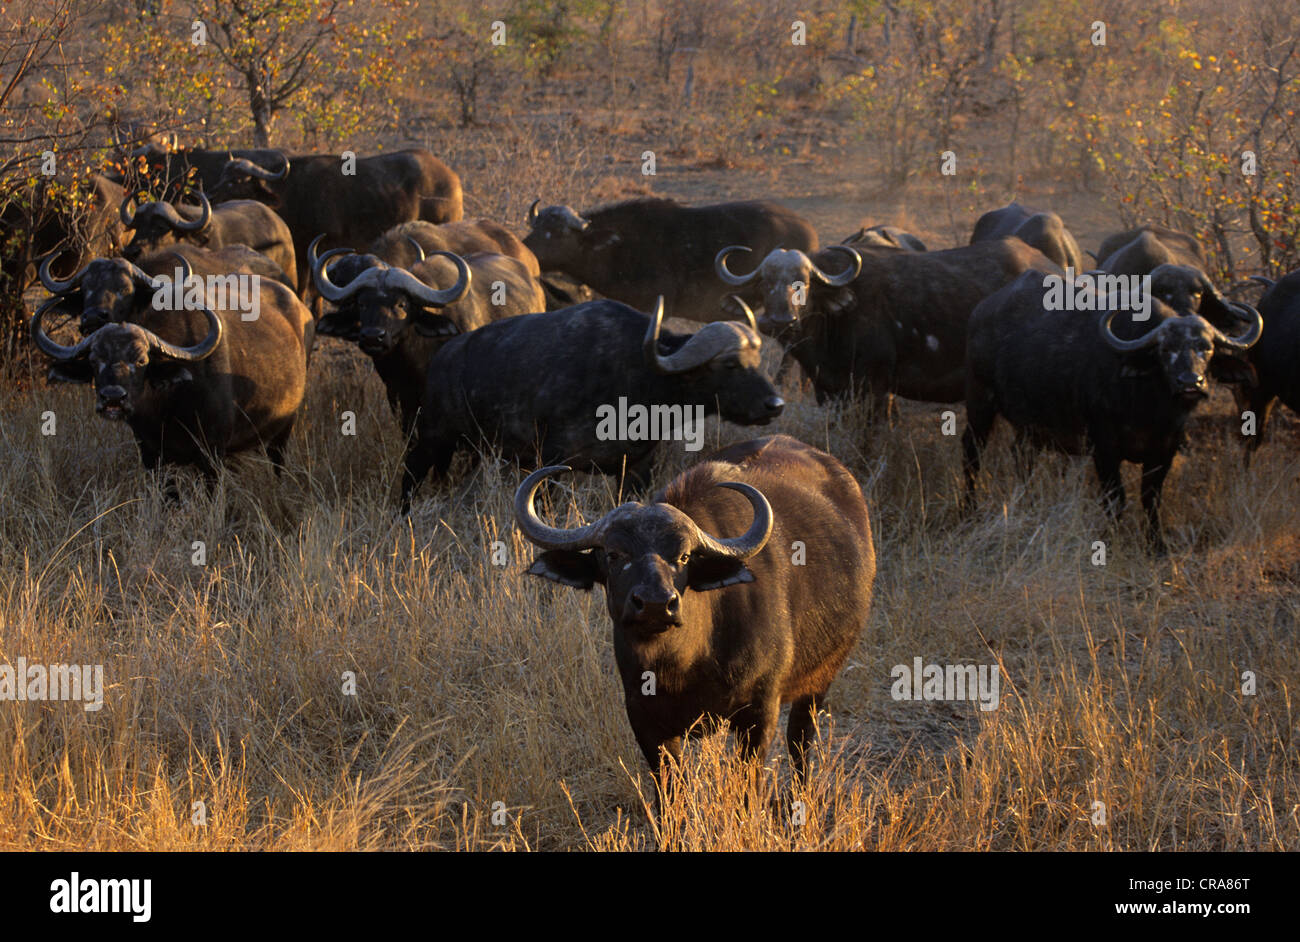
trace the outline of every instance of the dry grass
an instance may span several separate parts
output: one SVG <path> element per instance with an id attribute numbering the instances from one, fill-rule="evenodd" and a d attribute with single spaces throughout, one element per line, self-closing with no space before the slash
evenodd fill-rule
<path id="1" fill-rule="evenodd" d="M 689 748 L 682 786 L 656 827 L 643 812 L 651 786 L 623 713 L 603 600 L 521 575 L 531 551 L 513 531 L 508 503 L 519 472 L 489 460 L 440 491 L 425 488 L 409 521 L 392 514 L 402 444 L 369 364 L 330 341 L 313 363 L 311 395 L 280 480 L 261 459 L 241 459 L 213 496 L 187 477 L 181 507 L 167 508 L 123 428 L 95 419 L 80 387 L 5 393 L 0 440 L 0 661 L 103 663 L 107 704 L 95 714 L 74 703 L 5 703 L 0 711 L 0 847 L 18 849 L 650 849 L 1294 849 L 1300 845 L 1300 776 L 1291 685 L 1300 674 L 1300 506 L 1294 445 L 1275 442 L 1246 474 L 1225 444 L 1182 456 L 1167 488 L 1172 557 L 1154 561 L 1141 550 L 1133 507 L 1119 532 L 1107 534 L 1088 465 L 1045 456 L 1026 484 L 1018 482 L 1002 438 L 994 448 L 976 512 L 960 516 L 958 442 L 939 434 L 938 409 L 906 406 L 896 428 L 864 441 L 860 410 L 823 410 L 798 394 L 778 428 L 839 454 L 863 481 L 875 521 L 880 570 L 871 624 L 833 691 L 815 772 L 805 790 L 790 794 L 788 761 L 777 738 L 768 773 L 745 766 L 719 734 Z M 1001 708 L 891 700 L 890 666 L 920 657 L 945 663 L 1001 663 Z M 570 513 L 598 514 L 615 498 L 606 480 L 578 478 Z M 745 429 L 713 426 L 709 444 L 746 437 Z M 357 436 L 341 436 L 338 414 L 357 411 Z M 1093 539 L 1108 540 L 1108 565 L 1091 565 Z M 59 433 L 41 436 L 40 414 L 55 411 Z M 662 481 L 691 457 L 666 453 Z M 1242 670 L 1259 677 L 1255 696 L 1240 694 Z M 491 543 L 507 544 L 508 565 L 492 565 Z M 343 671 L 355 671 L 357 696 L 342 695 Z M 1093 801 L 1106 802 L 1107 825 L 1091 823 Z M 194 540 L 206 543 L 206 565 L 191 565 Z M 193 802 L 202 800 L 208 823 L 192 824 Z"/>

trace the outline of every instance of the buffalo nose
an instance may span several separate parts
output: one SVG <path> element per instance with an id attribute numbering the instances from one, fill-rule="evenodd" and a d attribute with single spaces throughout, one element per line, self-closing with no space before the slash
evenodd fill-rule
<path id="1" fill-rule="evenodd" d="M 112 385 L 102 388 L 99 392 L 99 398 L 106 403 L 113 404 L 119 403 L 126 399 L 126 392 L 123 387 L 116 385 Z"/>
<path id="2" fill-rule="evenodd" d="M 634 611 L 637 615 L 644 615 L 658 617 L 674 618 L 679 615 L 681 599 L 679 594 L 675 590 L 666 598 L 655 599 L 649 598 L 639 592 L 635 591 L 631 595 L 631 600 Z"/>
<path id="3" fill-rule="evenodd" d="M 382 341 L 386 339 L 387 335 L 386 329 L 379 327 L 365 327 L 360 332 L 360 337 L 364 340 L 373 340 Z"/>
<path id="4" fill-rule="evenodd" d="M 785 403 L 783 399 L 779 396 L 771 396 L 765 400 L 764 405 L 768 412 L 773 415 L 778 415 L 783 411 Z"/>

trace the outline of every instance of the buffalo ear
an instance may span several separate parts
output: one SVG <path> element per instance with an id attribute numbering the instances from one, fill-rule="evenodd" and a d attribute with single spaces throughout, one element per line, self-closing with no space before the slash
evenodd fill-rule
<path id="1" fill-rule="evenodd" d="M 688 587 L 696 591 L 707 591 L 741 583 L 747 583 L 755 581 L 754 573 L 741 560 L 730 557 L 706 556 L 692 559 L 688 565 Z"/>
<path id="2" fill-rule="evenodd" d="M 604 575 L 594 553 L 587 551 L 551 550 L 537 556 L 527 571 L 528 574 L 542 577 L 561 584 L 589 591 L 596 582 L 604 583 Z"/>
<path id="3" fill-rule="evenodd" d="M 459 327 L 449 316 L 421 311 L 416 314 L 413 325 L 417 333 L 425 337 L 444 338 L 454 336 L 461 332 Z"/>
<path id="4" fill-rule="evenodd" d="M 336 311 L 322 316 L 316 323 L 316 333 L 321 335 L 347 337 L 355 322 L 355 318 L 349 316 L 342 311 Z"/>
<path id="5" fill-rule="evenodd" d="M 186 383 L 192 382 L 194 378 L 192 372 L 182 363 L 163 361 L 161 362 L 150 362 L 147 375 L 148 382 L 155 388 L 162 389 Z"/>
<path id="6" fill-rule="evenodd" d="M 47 375 L 47 383 L 53 384 L 58 382 L 83 384 L 92 382 L 93 376 L 93 369 L 88 360 L 82 359 L 53 363 Z"/>
<path id="7" fill-rule="evenodd" d="M 1237 356 L 1221 352 L 1214 355 L 1210 363 L 1210 373 L 1217 381 L 1227 384 L 1240 384 L 1253 389 L 1258 383 L 1257 372 L 1251 363 Z"/>

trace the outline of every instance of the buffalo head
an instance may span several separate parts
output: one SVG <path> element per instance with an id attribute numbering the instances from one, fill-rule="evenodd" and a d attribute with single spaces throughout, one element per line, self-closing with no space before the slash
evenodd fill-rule
<path id="1" fill-rule="evenodd" d="M 127 320 L 133 312 L 148 305 L 160 283 L 133 263 L 124 259 L 95 258 L 67 280 L 59 281 L 52 276 L 50 268 L 57 254 L 46 257 L 39 269 L 40 279 L 45 288 L 56 296 L 50 303 L 50 307 L 57 307 L 67 314 L 80 313 L 80 330 L 84 336 L 107 324 Z"/>
<path id="2" fill-rule="evenodd" d="M 371 356 L 385 356 L 396 348 L 408 327 L 413 326 L 423 336 L 447 336 L 460 332 L 453 322 L 438 310 L 459 300 L 470 287 L 472 272 L 464 259 L 452 252 L 436 251 L 416 267 L 423 272 L 431 271 L 436 257 L 447 258 L 456 267 L 457 279 L 450 288 L 435 288 L 407 270 L 390 266 L 375 256 L 354 254 L 351 249 L 333 249 L 317 257 L 316 248 L 323 236 L 318 236 L 309 247 L 309 262 L 315 287 L 322 297 L 336 305 L 338 310 L 324 318 L 318 328 L 319 332 L 357 339 L 361 350 Z M 345 256 L 327 269 L 326 262 L 338 255 Z"/>
<path id="3" fill-rule="evenodd" d="M 635 637 L 651 637 L 681 626 L 691 617 L 688 590 L 701 592 L 755 580 L 745 561 L 761 551 L 771 535 L 774 514 L 766 498 L 754 486 L 727 481 L 718 485 L 739 492 L 752 504 L 754 520 L 743 536 L 722 538 L 709 534 L 678 508 L 668 503 L 624 503 L 591 524 L 568 530 L 548 526 L 538 518 L 534 505 L 535 492 L 545 479 L 569 468 L 550 465 L 530 474 L 517 490 L 513 504 L 517 523 L 524 536 L 545 551 L 530 565 L 529 573 L 581 589 L 590 589 L 598 582 L 605 586 L 608 611 L 615 626 Z"/>
<path id="4" fill-rule="evenodd" d="M 542 270 L 563 270 L 576 259 L 601 253 L 618 244 L 622 239 L 615 230 L 593 226 L 591 222 L 566 205 L 554 205 L 538 210 L 539 199 L 530 206 L 527 221 L 531 230 L 522 241 L 536 256 Z"/>
<path id="5" fill-rule="evenodd" d="M 663 297 L 658 298 L 643 344 L 646 364 L 657 373 L 675 377 L 694 394 L 702 398 L 717 401 L 722 418 L 740 424 L 766 424 L 783 412 L 784 403 L 761 369 L 761 339 L 753 313 L 741 299 L 732 295 L 731 300 L 742 312 L 748 323 L 712 322 L 703 326 L 667 355 L 660 352 L 660 333 L 664 312 Z"/>
<path id="6" fill-rule="evenodd" d="M 96 412 L 107 419 L 127 420 L 152 397 L 166 394 L 168 387 L 193 380 L 188 365 L 204 360 L 215 351 L 222 338 L 223 325 L 218 315 L 205 306 L 202 311 L 209 327 L 205 338 L 191 347 L 170 343 L 148 329 L 131 322 L 105 324 L 72 345 L 62 345 L 50 338 L 42 326 L 44 317 L 59 302 L 57 297 L 44 304 L 32 318 L 30 330 L 34 345 L 54 361 L 50 377 L 71 382 L 93 382 L 97 395 Z M 191 275 L 188 262 L 181 257 L 180 263 L 186 279 Z"/>
<path id="7" fill-rule="evenodd" d="M 1162 304 L 1156 305 L 1155 315 L 1165 315 L 1153 328 L 1135 339 L 1120 339 L 1110 327 L 1118 311 L 1104 312 L 1099 322 L 1101 337 L 1111 349 L 1127 357 L 1147 353 L 1153 355 L 1155 363 L 1125 365 L 1128 372 L 1160 371 L 1171 394 L 1187 402 L 1198 402 L 1209 396 L 1208 379 L 1212 364 L 1217 377 L 1228 382 L 1251 382 L 1254 370 L 1237 356 L 1256 344 L 1262 332 L 1263 323 L 1258 311 L 1247 305 L 1229 302 L 1240 320 L 1249 322 L 1250 326 L 1239 336 L 1226 335 L 1202 316 L 1194 314 L 1180 316 Z"/>
<path id="8" fill-rule="evenodd" d="M 757 281 L 764 296 L 764 312 L 759 324 L 765 332 L 776 334 L 794 325 L 810 308 L 810 298 L 815 284 L 839 290 L 825 294 L 818 306 L 831 314 L 852 306 L 856 300 L 848 286 L 861 272 L 862 258 L 856 250 L 842 244 L 826 247 L 823 253 L 839 252 L 847 257 L 847 268 L 836 274 L 827 274 L 802 251 L 779 248 L 770 252 L 755 270 L 746 275 L 736 275 L 727 268 L 727 257 L 734 252 L 752 252 L 746 246 L 730 246 L 720 251 L 715 259 L 715 272 L 721 280 L 732 286 L 745 287 Z"/>
<path id="9" fill-rule="evenodd" d="M 134 231 L 134 237 L 122 252 L 123 257 L 133 261 L 181 241 L 203 245 L 208 243 L 207 237 L 213 210 L 206 196 L 199 193 L 199 207 L 180 207 L 161 201 L 145 203 L 132 213 L 130 206 L 132 199 L 128 196 L 120 206 L 119 215 L 125 228 Z"/>
<path id="10" fill-rule="evenodd" d="M 256 200 L 273 207 L 281 206 L 280 185 L 288 176 L 291 168 L 288 157 L 282 155 L 283 166 L 275 170 L 269 170 L 245 158 L 235 158 L 225 164 L 218 182 L 212 191 L 213 200 L 219 203 L 242 199 Z"/>

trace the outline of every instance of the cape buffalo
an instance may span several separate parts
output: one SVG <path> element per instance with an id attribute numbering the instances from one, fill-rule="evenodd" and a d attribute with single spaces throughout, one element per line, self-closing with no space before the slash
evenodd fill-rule
<path id="1" fill-rule="evenodd" d="M 567 206 L 557 205 L 538 210 L 536 200 L 527 216 L 531 229 L 523 242 L 536 256 L 543 272 L 561 271 L 605 296 L 646 311 L 661 294 L 673 315 L 706 322 L 740 314 L 738 309 L 722 305 L 730 293 L 712 277 L 710 263 L 717 251 L 730 244 L 748 244 L 765 253 L 780 246 L 812 252 L 818 245 L 816 232 L 806 220 L 776 203 L 755 201 L 688 207 L 668 199 L 638 198 L 579 214 Z"/>
<path id="2" fill-rule="evenodd" d="M 970 242 L 974 244 L 1014 236 L 1037 249 L 1062 268 L 1072 268 L 1076 273 L 1084 269 L 1083 256 L 1075 240 L 1058 215 L 1051 212 L 1032 212 L 1015 201 L 1006 206 L 983 214 L 975 225 Z"/>
<path id="3" fill-rule="evenodd" d="M 339 307 L 319 320 L 317 332 L 355 341 L 371 359 L 386 388 L 391 406 L 399 417 L 404 433 L 410 436 L 424 391 L 426 373 L 431 357 L 450 337 L 477 329 L 490 321 L 543 310 L 545 302 L 540 285 L 520 260 L 493 253 L 472 253 L 463 258 L 453 252 L 437 251 L 406 269 L 389 265 L 373 255 L 354 255 L 347 249 L 335 249 L 314 258 L 318 240 L 308 249 L 316 288 L 323 298 Z M 327 268 L 332 257 L 345 256 Z"/>
<path id="4" fill-rule="evenodd" d="M 1146 274 L 1159 265 L 1168 263 L 1192 266 L 1205 271 L 1207 264 L 1201 246 L 1195 238 L 1182 232 L 1157 225 L 1145 225 L 1110 235 L 1103 241 L 1094 257 L 1106 270 L 1131 274 Z M 1119 259 L 1114 257 L 1122 250 L 1124 254 Z"/>
<path id="5" fill-rule="evenodd" d="M 1275 402 L 1279 399 L 1294 412 L 1300 413 L 1300 271 L 1293 271 L 1276 282 L 1259 301 L 1259 311 L 1266 329 L 1259 341 L 1251 350 L 1250 359 L 1257 372 L 1257 384 L 1246 392 L 1246 407 L 1255 413 L 1257 422 L 1256 435 L 1247 438 L 1246 461 L 1262 443 L 1266 426 Z"/>
<path id="6" fill-rule="evenodd" d="M 784 403 L 760 368 L 761 339 L 748 308 L 740 304 L 750 323 L 712 322 L 691 336 L 660 330 L 665 308 L 660 297 L 650 317 L 622 303 L 602 299 L 555 311 L 500 320 L 450 340 L 430 361 L 417 441 L 406 456 L 402 506 L 408 508 L 411 493 L 432 467 L 439 477 L 444 476 L 458 447 L 486 441 L 500 446 L 507 458 L 528 461 L 539 455 L 543 463 L 562 461 L 611 475 L 627 474 L 634 487 L 645 488 L 658 439 L 696 435 L 702 445 L 702 417 L 716 413 L 736 424 L 766 424 L 782 412 Z M 621 430 L 610 417 L 613 411 L 633 419 Z M 670 426 L 656 436 L 651 425 Z"/>
<path id="7" fill-rule="evenodd" d="M 787 729 L 788 747 L 800 776 L 805 773 L 808 748 L 816 733 L 815 714 L 868 621 L 876 564 L 867 506 L 855 478 L 835 458 L 795 439 L 778 435 L 728 447 L 682 473 L 646 504 L 626 502 L 588 525 L 565 531 L 541 522 L 534 508 L 534 494 L 545 479 L 568 467 L 545 467 L 528 476 L 515 493 L 515 516 L 521 532 L 542 550 L 527 572 L 582 590 L 603 584 L 630 724 L 649 766 L 659 776 L 662 749 L 678 760 L 685 734 L 699 731 L 696 720 L 729 719 L 745 755 L 764 759 L 783 703 L 792 703 Z M 807 565 L 792 565 L 788 548 L 797 541 L 807 546 Z M 655 680 L 652 696 L 646 692 L 647 671 Z"/>
<path id="8" fill-rule="evenodd" d="M 258 201 L 238 200 L 222 204 L 214 211 L 206 196 L 199 193 L 200 206 L 174 205 L 164 202 L 149 202 L 130 212 L 130 198 L 123 201 L 120 210 L 122 225 L 135 235 L 123 251 L 122 256 L 133 262 L 182 242 L 216 249 L 232 245 L 243 245 L 269 258 L 287 275 L 292 289 L 297 289 L 296 277 L 297 267 L 292 237 L 287 225 L 273 210 Z"/>
<path id="9" fill-rule="evenodd" d="M 765 310 L 758 323 L 763 331 L 779 339 L 811 379 L 819 402 L 848 393 L 871 398 L 883 409 L 890 393 L 921 401 L 954 402 L 963 398 L 967 322 L 974 305 L 1031 266 L 1058 271 L 1051 261 L 1015 237 L 946 250 L 920 253 L 891 248 L 832 245 L 810 256 L 798 251 L 773 251 L 748 275 L 736 275 L 726 266 L 729 255 L 749 248 L 735 245 L 720 252 L 715 263 L 719 279 L 738 288 L 757 281 L 763 293 Z"/>
<path id="10" fill-rule="evenodd" d="M 370 244 L 395 225 L 420 219 L 439 224 L 459 220 L 462 215 L 462 190 L 457 174 L 424 149 L 410 149 L 356 159 L 351 173 L 345 174 L 343 158 L 336 155 L 309 155 L 283 159 L 282 165 L 273 172 L 241 158 L 228 162 L 211 194 L 215 203 L 248 198 L 268 204 L 285 220 L 292 234 L 298 265 L 298 283 L 306 294 L 310 270 L 306 259 L 307 247 L 319 234 L 325 234 L 325 247 Z"/>
<path id="11" fill-rule="evenodd" d="M 972 492 L 986 441 L 998 414 L 1007 418 L 1026 445 L 1052 445 L 1073 455 L 1091 449 L 1109 512 L 1117 518 L 1126 502 L 1120 471 L 1122 461 L 1142 463 L 1141 500 L 1146 512 L 1148 534 L 1156 550 L 1164 552 L 1158 509 L 1164 479 L 1183 440 L 1187 417 L 1208 395 L 1208 374 L 1229 381 L 1249 380 L 1253 371 L 1240 355 L 1259 339 L 1263 324 L 1255 310 L 1240 304 L 1240 317 L 1252 321 L 1245 334 L 1231 338 L 1198 315 L 1180 315 L 1156 299 L 1147 322 L 1137 322 L 1125 311 L 1117 332 L 1111 325 L 1122 312 L 1114 308 L 1096 313 L 1045 309 L 1045 273 L 1031 270 L 979 304 L 971 317 L 966 378 L 967 426 L 962 439 L 968 494 Z"/>
<path id="12" fill-rule="evenodd" d="M 97 413 L 106 419 L 125 421 L 134 433 L 144 466 L 152 470 L 162 464 L 192 465 L 214 479 L 222 457 L 262 445 L 278 470 L 305 390 L 307 349 L 312 322 L 309 312 L 286 286 L 265 279 L 260 284 L 260 316 L 247 321 L 238 310 L 202 308 L 157 310 L 152 304 L 136 306 L 125 321 L 104 324 L 74 344 L 65 346 L 49 338 L 42 325 L 46 313 L 62 299 L 57 296 L 44 304 L 33 317 L 30 330 L 35 346 L 53 360 L 53 379 L 94 384 Z M 187 285 L 192 271 L 185 256 L 173 256 Z"/>

